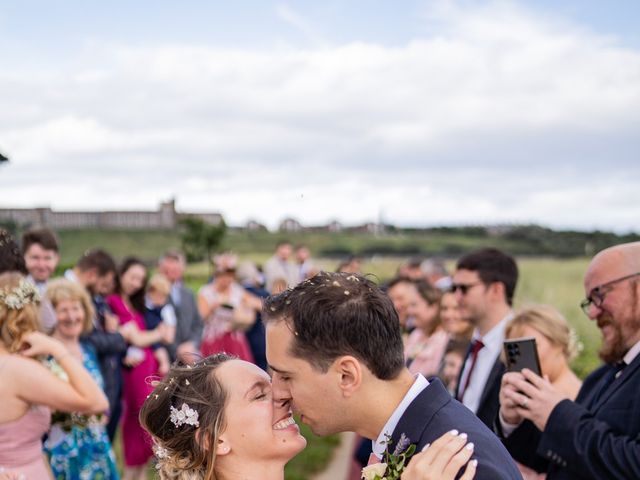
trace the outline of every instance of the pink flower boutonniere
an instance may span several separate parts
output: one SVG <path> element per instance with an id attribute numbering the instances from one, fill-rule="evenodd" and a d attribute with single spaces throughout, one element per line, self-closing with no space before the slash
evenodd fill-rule
<path id="1" fill-rule="evenodd" d="M 384 453 L 383 462 L 369 465 L 363 468 L 361 476 L 363 480 L 399 480 L 403 471 L 412 455 L 415 454 L 416 446 L 410 442 L 410 439 L 403 433 L 400 438 L 392 454 L 387 449 Z M 387 444 L 388 446 L 391 438 L 387 438 Z"/>

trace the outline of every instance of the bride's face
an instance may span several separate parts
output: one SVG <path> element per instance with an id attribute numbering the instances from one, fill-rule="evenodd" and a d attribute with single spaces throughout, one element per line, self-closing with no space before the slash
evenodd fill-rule
<path id="1" fill-rule="evenodd" d="M 253 364 L 240 360 L 230 360 L 216 368 L 216 375 L 228 393 L 228 397 L 225 415 L 226 427 L 220 437 L 223 441 L 222 449 L 229 447 L 229 460 L 232 456 L 243 459 L 268 460 L 281 460 L 285 463 L 306 447 L 306 440 L 302 437 L 288 405 L 274 404 L 270 379 L 266 372 Z"/>

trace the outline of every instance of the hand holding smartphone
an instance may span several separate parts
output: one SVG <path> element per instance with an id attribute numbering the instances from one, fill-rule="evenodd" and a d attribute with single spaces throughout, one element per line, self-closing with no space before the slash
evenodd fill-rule
<path id="1" fill-rule="evenodd" d="M 534 372 L 539 376 L 542 376 L 535 338 L 530 337 L 524 338 L 510 339 L 503 342 L 505 352 L 507 371 L 515 371 L 519 372 L 526 368 Z"/>

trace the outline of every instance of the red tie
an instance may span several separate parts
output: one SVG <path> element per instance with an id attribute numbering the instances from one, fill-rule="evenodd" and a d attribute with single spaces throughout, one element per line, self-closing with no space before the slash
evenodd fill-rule
<path id="1" fill-rule="evenodd" d="M 378 463 L 382 462 L 381 461 L 374 453 L 371 453 L 368 461 L 367 466 Z"/>
<path id="2" fill-rule="evenodd" d="M 473 343 L 470 356 L 471 356 L 471 362 L 468 374 L 463 388 L 459 391 L 458 396 L 458 400 L 461 401 L 463 400 L 464 394 L 470 383 L 471 378 L 477 359 L 479 351 L 484 347 L 484 345 L 481 340 L 477 339 Z"/>

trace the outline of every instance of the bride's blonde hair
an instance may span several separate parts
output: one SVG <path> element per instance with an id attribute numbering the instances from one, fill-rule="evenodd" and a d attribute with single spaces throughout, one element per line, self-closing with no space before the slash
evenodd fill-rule
<path id="1" fill-rule="evenodd" d="M 11 353 L 17 352 L 21 346 L 23 336 L 28 333 L 40 330 L 39 317 L 39 298 L 33 285 L 27 282 L 24 276 L 17 272 L 0 273 L 0 338 L 5 348 Z"/>
<path id="2" fill-rule="evenodd" d="M 174 365 L 164 379 L 156 384 L 154 389 L 144 403 L 140 412 L 139 419 L 144 429 L 151 434 L 154 444 L 154 451 L 158 459 L 157 467 L 161 480 L 218 480 L 215 471 L 215 453 L 219 435 L 225 428 L 224 412 L 227 399 L 227 393 L 215 374 L 215 370 L 223 363 L 234 357 L 224 354 L 217 354 L 206 358 L 193 365 Z M 185 403 L 189 409 L 197 412 L 198 426 L 182 423 L 177 426 L 170 418 L 172 408 L 180 410 Z"/>

